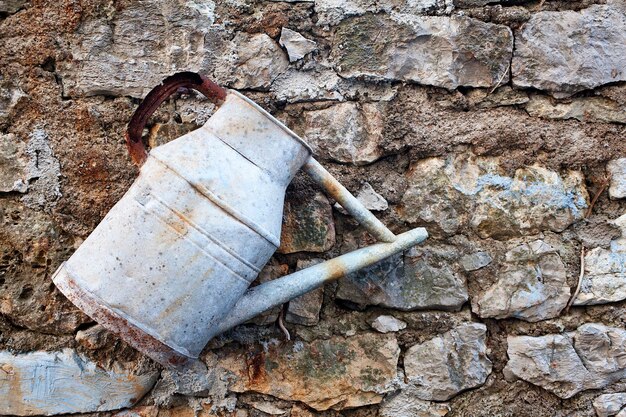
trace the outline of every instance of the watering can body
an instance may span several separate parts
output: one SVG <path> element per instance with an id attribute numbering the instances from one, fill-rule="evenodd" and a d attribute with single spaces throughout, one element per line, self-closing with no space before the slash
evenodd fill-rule
<path id="1" fill-rule="evenodd" d="M 253 102 L 235 91 L 229 91 L 221 97 L 219 107 L 203 127 L 152 150 L 143 163 L 139 176 L 127 192 L 77 250 L 53 275 L 54 284 L 79 308 L 133 346 L 165 366 L 184 367 L 197 358 L 208 341 L 217 334 L 267 309 L 324 283 L 411 246 L 427 237 L 425 230 L 417 229 L 403 239 L 398 239 L 363 208 L 311 157 L 311 150 L 305 142 Z M 304 165 L 310 174 L 354 211 L 389 242 L 368 252 L 341 257 L 311 271 L 300 271 L 298 276 L 282 278 L 271 286 L 248 291 L 248 287 L 279 246 L 285 188 Z"/>

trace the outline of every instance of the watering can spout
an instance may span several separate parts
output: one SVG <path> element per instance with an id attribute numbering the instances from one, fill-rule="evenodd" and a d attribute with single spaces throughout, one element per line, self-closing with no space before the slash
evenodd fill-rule
<path id="1" fill-rule="evenodd" d="M 226 317 L 215 330 L 215 334 L 219 334 L 256 316 L 272 308 L 310 291 L 324 284 L 371 265 L 397 253 L 407 250 L 425 240 L 429 236 L 425 228 L 416 228 L 396 236 L 393 242 L 384 242 L 365 247 L 283 277 L 252 288 L 245 293 Z"/>

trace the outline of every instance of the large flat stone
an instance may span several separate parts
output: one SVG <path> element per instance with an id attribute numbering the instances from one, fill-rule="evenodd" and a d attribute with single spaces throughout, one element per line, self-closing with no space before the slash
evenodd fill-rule
<path id="1" fill-rule="evenodd" d="M 396 376 L 396 368 L 400 350 L 394 336 L 371 333 L 363 333 L 349 338 L 333 337 L 327 340 L 316 340 L 309 343 L 295 342 L 272 344 L 265 347 L 260 346 L 231 353 L 219 360 L 219 365 L 231 373 L 230 390 L 236 392 L 254 392 L 266 394 L 290 401 L 300 401 L 317 410 L 352 408 L 382 402 L 383 394 L 391 389 L 387 386 Z"/>
<path id="2" fill-rule="evenodd" d="M 567 304 L 570 294 L 565 267 L 557 250 L 541 240 L 537 240 L 513 248 L 506 253 L 504 261 L 497 274 L 497 280 L 494 284 L 472 300 L 472 310 L 481 317 L 502 319 L 512 317 L 534 322 L 558 316 L 561 311 Z"/>
<path id="3" fill-rule="evenodd" d="M 218 56 L 229 56 L 230 45 L 223 37 L 223 29 L 214 24 L 214 4 L 211 0 L 202 3 L 192 0 L 178 2 L 170 0 L 165 1 L 150 0 L 139 3 L 130 3 L 116 12 L 112 21 L 104 17 L 84 21 L 69 45 L 69 59 L 57 62 L 57 70 L 63 81 L 63 92 L 65 96 L 105 94 L 143 98 L 151 88 L 157 85 L 166 77 L 177 71 L 196 71 L 218 67 Z"/>
<path id="4" fill-rule="evenodd" d="M 79 355 L 70 348 L 59 352 L 36 352 L 24 354 L 15 354 L 5 351 L 0 352 L 0 413 L 23 416 L 97 412 L 113 410 L 133 406 L 153 386 L 158 376 L 158 370 L 137 375 L 119 368 L 109 371 L 102 369 L 95 363 Z"/>
<path id="5" fill-rule="evenodd" d="M 466 390 L 482 385 L 492 370 L 492 364 L 486 354 L 486 325 L 479 323 L 469 323 L 457 327 L 441 335 L 423 343 L 409 348 L 404 357 L 404 366 L 408 382 L 415 387 L 414 395 L 421 400 L 445 401 Z"/>
<path id="6" fill-rule="evenodd" d="M 257 89 L 268 90 L 275 79 L 286 70 L 289 64 L 287 57 L 278 44 L 266 34 L 258 34 L 250 35 L 242 32 L 238 32 L 234 39 L 231 48 L 231 52 L 234 56 L 234 62 L 225 62 L 221 65 L 232 67 L 232 74 L 225 76 L 228 85 L 237 89 Z"/>
<path id="7" fill-rule="evenodd" d="M 383 115 L 378 104 L 366 103 L 360 105 L 355 102 L 344 102 L 319 110 L 304 112 L 304 123 L 305 127 L 302 132 L 302 136 L 312 148 L 316 156 L 320 158 L 359 165 L 363 165 L 373 162 L 382 156 L 382 152 L 379 147 L 384 125 Z"/>
<path id="8" fill-rule="evenodd" d="M 332 56 L 342 77 L 408 81 L 452 89 L 460 86 L 483 87 L 492 87 L 499 84 L 506 84 L 508 80 L 508 69 L 513 47 L 513 35 L 508 27 L 484 22 L 466 17 L 425 17 L 408 14 L 393 14 L 389 16 L 370 14 L 345 20 L 337 28 Z"/>
<path id="9" fill-rule="evenodd" d="M 583 217 L 588 204 L 588 197 L 582 173 L 577 171 L 556 172 L 538 165 L 529 166 L 516 170 L 512 177 L 505 174 L 500 157 L 479 157 L 469 154 L 452 157 L 423 159 L 414 164 L 407 174 L 409 186 L 403 197 L 399 213 L 402 219 L 408 222 L 426 224 L 436 231 L 446 234 L 455 234 L 468 227 L 483 238 L 505 239 L 516 236 L 534 234 L 544 230 L 560 232 Z"/>
<path id="10" fill-rule="evenodd" d="M 508 353 L 509 360 L 503 372 L 508 379 L 518 378 L 539 386 L 563 398 L 569 398 L 582 391 L 592 389 L 599 389 L 626 377 L 626 331 L 619 328 L 608 327 L 602 324 L 590 323 L 581 326 L 574 332 L 536 337 L 524 336 L 508 336 Z"/>
<path id="11" fill-rule="evenodd" d="M 374 265 L 342 278 L 336 295 L 338 299 L 347 300 L 361 307 L 376 305 L 403 310 L 436 309 L 458 311 L 468 298 L 465 278 L 455 267 L 459 254 L 453 247 L 424 245 L 414 248 L 403 254 L 395 255 Z"/>
<path id="12" fill-rule="evenodd" d="M 578 11 L 547 11 L 534 13 L 528 22 L 523 25 L 516 37 L 512 66 L 513 85 L 520 87 L 531 87 L 552 92 L 556 97 L 565 97 L 586 89 L 594 88 L 601 85 L 626 80 L 626 14 L 616 6 L 608 5 L 593 5 Z"/>

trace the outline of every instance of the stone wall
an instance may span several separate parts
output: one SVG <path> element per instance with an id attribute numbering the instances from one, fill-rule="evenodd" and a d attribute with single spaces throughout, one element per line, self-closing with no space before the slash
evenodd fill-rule
<path id="1" fill-rule="evenodd" d="M 95 413 L 120 417 L 303 416 L 597 416 L 626 415 L 626 192 L 626 6 L 623 0 L 222 0 L 58 0 L 0 0 L 0 414 Z M 142 97 L 166 76 L 181 70 L 199 71 L 246 94 L 307 139 L 319 160 L 395 232 L 426 226 L 431 236 L 424 244 L 299 298 L 213 340 L 202 355 L 210 373 L 181 375 L 162 370 L 76 309 L 52 285 L 50 275 L 75 250 L 139 173 L 129 160 L 123 138 L 125 125 Z M 303 174 L 288 189 L 281 248 L 258 279 L 266 281 L 373 242 L 371 237 Z M 203 124 L 214 108 L 198 95 L 183 93 L 162 106 L 150 123 L 146 140 L 155 147 Z M 282 313 L 290 340 L 276 322 Z"/>

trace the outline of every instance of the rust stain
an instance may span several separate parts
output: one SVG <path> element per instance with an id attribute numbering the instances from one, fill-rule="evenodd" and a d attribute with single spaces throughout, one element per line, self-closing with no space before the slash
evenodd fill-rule
<path id="1" fill-rule="evenodd" d="M 250 386 L 255 387 L 263 386 L 267 384 L 267 375 L 265 367 L 265 363 L 266 355 L 264 351 L 259 352 L 246 354 L 245 358 L 247 373 L 248 378 Z"/>

